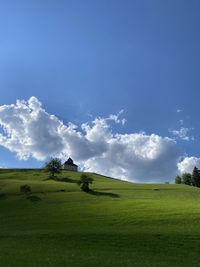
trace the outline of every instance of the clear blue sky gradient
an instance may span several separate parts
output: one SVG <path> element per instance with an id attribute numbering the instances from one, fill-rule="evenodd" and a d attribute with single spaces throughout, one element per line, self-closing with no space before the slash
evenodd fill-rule
<path id="1" fill-rule="evenodd" d="M 120 132 L 133 132 L 144 131 L 148 134 L 154 133 L 164 136 L 170 136 L 168 128 L 180 128 L 179 120 L 184 119 L 184 127 L 193 128 L 192 132 L 196 141 L 178 141 L 182 149 L 190 155 L 200 156 L 200 122 L 199 118 L 200 98 L 200 8 L 200 0 L 170 0 L 166 1 L 156 0 L 96 0 L 86 1 L 78 0 L 28 0 L 1 0 L 0 5 L 0 105 L 15 103 L 16 99 L 27 99 L 33 95 L 37 97 L 49 113 L 54 114 L 66 122 L 71 121 L 78 124 L 90 120 L 88 113 L 94 116 L 106 116 L 124 109 L 127 123 L 123 128 L 116 129 Z M 28 166 L 36 167 L 40 165 L 33 159 L 26 162 L 17 160 L 15 155 L 0 147 L 0 165 L 17 167 Z M 177 113 L 177 109 L 183 112 Z"/>

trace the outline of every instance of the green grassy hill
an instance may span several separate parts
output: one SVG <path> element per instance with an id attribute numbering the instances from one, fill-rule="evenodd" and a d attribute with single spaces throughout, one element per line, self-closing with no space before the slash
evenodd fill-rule
<path id="1" fill-rule="evenodd" d="M 0 266 L 11 266 L 15 267 L 32 266 L 82 266 L 135 266 L 139 267 L 150 266 L 200 266 L 200 189 L 183 185 L 161 185 L 133 184 L 116 180 L 93 174 L 94 182 L 92 186 L 93 194 L 81 192 L 76 183 L 81 174 L 65 171 L 58 177 L 63 181 L 47 180 L 48 174 L 40 170 L 0 170 Z M 20 186 L 28 183 L 32 188 L 32 194 L 28 198 L 20 192 Z"/>

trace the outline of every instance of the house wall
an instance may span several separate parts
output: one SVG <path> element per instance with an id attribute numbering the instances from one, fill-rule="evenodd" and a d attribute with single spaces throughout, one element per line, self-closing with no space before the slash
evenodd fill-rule
<path id="1" fill-rule="evenodd" d="M 78 168 L 75 166 L 67 165 L 63 165 L 63 169 L 74 171 L 78 171 Z"/>

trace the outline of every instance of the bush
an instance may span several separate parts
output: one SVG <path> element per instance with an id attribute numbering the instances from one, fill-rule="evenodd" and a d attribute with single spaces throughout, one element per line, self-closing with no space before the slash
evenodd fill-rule
<path id="1" fill-rule="evenodd" d="M 90 191 L 89 184 L 92 184 L 93 180 L 92 178 L 85 174 L 82 174 L 80 180 L 79 179 L 78 183 L 80 186 L 81 190 L 85 192 L 89 192 Z"/>
<path id="2" fill-rule="evenodd" d="M 29 194 L 31 191 L 31 186 L 30 186 L 26 184 L 21 186 L 20 187 L 20 192 L 24 194 Z"/>

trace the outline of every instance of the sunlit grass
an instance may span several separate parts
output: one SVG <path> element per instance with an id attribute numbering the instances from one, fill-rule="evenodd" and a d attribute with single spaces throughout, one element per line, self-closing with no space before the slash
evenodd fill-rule
<path id="1" fill-rule="evenodd" d="M 80 177 L 80 173 L 65 171 L 57 177 L 69 182 L 48 180 L 48 173 L 40 170 L 31 170 L 27 171 L 17 170 L 1 170 L 0 175 L 0 266 L 108 266 L 200 266 L 199 259 L 200 235 L 200 189 L 182 185 L 161 185 L 133 184 L 92 174 L 94 181 L 92 188 L 95 194 L 82 193 L 76 182 Z M 32 189 L 31 197 L 20 193 L 20 185 L 29 184 Z"/>

